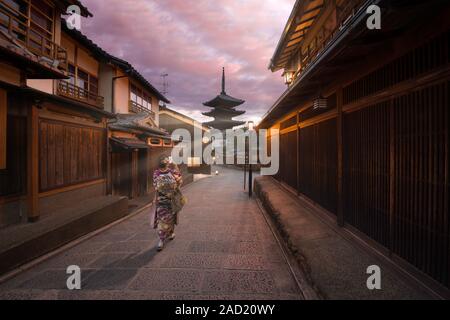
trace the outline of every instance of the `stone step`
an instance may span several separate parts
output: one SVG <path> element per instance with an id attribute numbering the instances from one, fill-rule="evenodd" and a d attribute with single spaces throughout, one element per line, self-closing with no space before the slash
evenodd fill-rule
<path id="1" fill-rule="evenodd" d="M 128 213 L 128 198 L 115 196 L 105 196 L 88 199 L 76 205 L 63 209 L 59 209 L 38 221 L 34 223 L 26 223 L 6 228 L 0 231 L 0 275 L 13 270 L 18 267 L 80 237 L 89 233 L 127 215 Z"/>

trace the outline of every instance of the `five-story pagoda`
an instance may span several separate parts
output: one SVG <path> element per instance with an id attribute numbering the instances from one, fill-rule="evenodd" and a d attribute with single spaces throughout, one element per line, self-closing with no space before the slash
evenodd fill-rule
<path id="1" fill-rule="evenodd" d="M 233 120 L 232 118 L 241 115 L 245 113 L 245 111 L 234 110 L 236 107 L 246 102 L 243 100 L 232 97 L 226 94 L 225 87 L 225 68 L 223 68 L 222 83 L 222 92 L 218 96 L 211 100 L 207 102 L 203 103 L 203 105 L 214 109 L 212 110 L 203 114 L 203 115 L 214 118 L 214 120 L 203 124 L 205 125 L 219 130 L 231 129 L 236 126 L 244 124 L 246 122 Z"/>

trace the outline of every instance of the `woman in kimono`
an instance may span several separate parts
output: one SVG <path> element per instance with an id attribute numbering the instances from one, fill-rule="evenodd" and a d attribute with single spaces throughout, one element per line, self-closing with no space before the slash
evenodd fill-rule
<path id="1" fill-rule="evenodd" d="M 182 174 L 177 164 L 176 164 L 172 162 L 169 165 L 169 169 L 170 169 L 175 179 L 177 184 L 173 199 L 172 200 L 172 208 L 175 214 L 175 225 L 178 225 L 178 213 L 180 212 L 184 205 L 184 198 L 181 191 L 181 187 L 183 183 L 182 176 Z"/>
<path id="2" fill-rule="evenodd" d="M 158 251 L 162 250 L 167 239 L 173 240 L 175 236 L 174 230 L 176 221 L 176 214 L 173 210 L 172 205 L 172 200 L 178 185 L 177 179 L 169 167 L 169 158 L 164 157 L 160 159 L 159 168 L 154 172 L 153 181 L 156 193 L 156 210 L 155 215 L 154 228 L 158 230 L 159 241 L 158 246 Z"/>

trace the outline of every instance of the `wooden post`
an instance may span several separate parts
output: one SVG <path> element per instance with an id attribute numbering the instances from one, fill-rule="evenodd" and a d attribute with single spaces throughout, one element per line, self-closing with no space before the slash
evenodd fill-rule
<path id="1" fill-rule="evenodd" d="M 107 128 L 106 135 L 106 180 L 107 178 L 106 193 L 108 195 L 112 195 L 112 155 L 111 151 L 110 138 L 112 135 L 111 131 L 109 130 L 107 126 L 105 127 Z"/>
<path id="2" fill-rule="evenodd" d="M 131 197 L 135 199 L 138 195 L 138 187 L 139 183 L 138 174 L 138 151 L 134 150 L 131 155 L 131 186 L 132 184 Z"/>
<path id="3" fill-rule="evenodd" d="M 0 89 L 0 170 L 5 169 L 6 169 L 7 151 L 7 93 L 4 89 Z"/>
<path id="4" fill-rule="evenodd" d="M 394 210 L 395 188 L 395 152 L 394 121 L 394 109 L 393 100 L 391 99 L 389 106 L 389 255 L 392 255 L 394 243 Z"/>
<path id="5" fill-rule="evenodd" d="M 296 116 L 297 138 L 296 153 L 297 151 L 297 159 L 296 164 L 297 168 L 296 173 L 297 171 L 297 195 L 300 195 L 300 116 L 299 112 L 296 112 Z"/>
<path id="6" fill-rule="evenodd" d="M 39 141 L 38 137 L 39 133 L 38 122 L 38 108 L 33 104 L 28 110 L 28 123 L 27 130 L 28 128 L 27 143 L 27 165 L 28 173 L 27 171 L 28 178 L 27 189 L 27 214 L 29 222 L 35 222 L 39 220 L 40 216 L 38 200 L 39 186 Z"/>
<path id="7" fill-rule="evenodd" d="M 339 87 L 336 93 L 337 105 L 338 116 L 337 117 L 337 179 L 337 193 L 338 199 L 337 218 L 338 226 L 343 227 L 345 223 L 343 207 L 344 196 L 343 187 L 343 115 L 342 111 L 343 101 L 343 91 L 341 87 Z"/>

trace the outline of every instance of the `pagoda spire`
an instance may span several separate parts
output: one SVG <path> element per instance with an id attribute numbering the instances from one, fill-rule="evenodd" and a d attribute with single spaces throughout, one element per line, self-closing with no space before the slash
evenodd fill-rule
<path id="1" fill-rule="evenodd" d="M 222 82 L 222 90 L 221 94 L 226 95 L 225 86 L 225 69 L 223 66 Z"/>
<path id="2" fill-rule="evenodd" d="M 245 113 L 245 111 L 241 111 L 234 109 L 238 106 L 246 102 L 243 100 L 232 97 L 226 94 L 225 79 L 225 69 L 223 66 L 222 71 L 222 90 L 221 94 L 217 96 L 213 99 L 202 104 L 209 107 L 213 109 L 208 112 L 203 113 L 203 115 L 214 118 L 214 120 L 206 123 L 205 124 L 213 128 L 221 130 L 231 129 L 232 128 L 243 124 L 246 122 L 233 120 L 232 118 L 241 115 Z"/>

